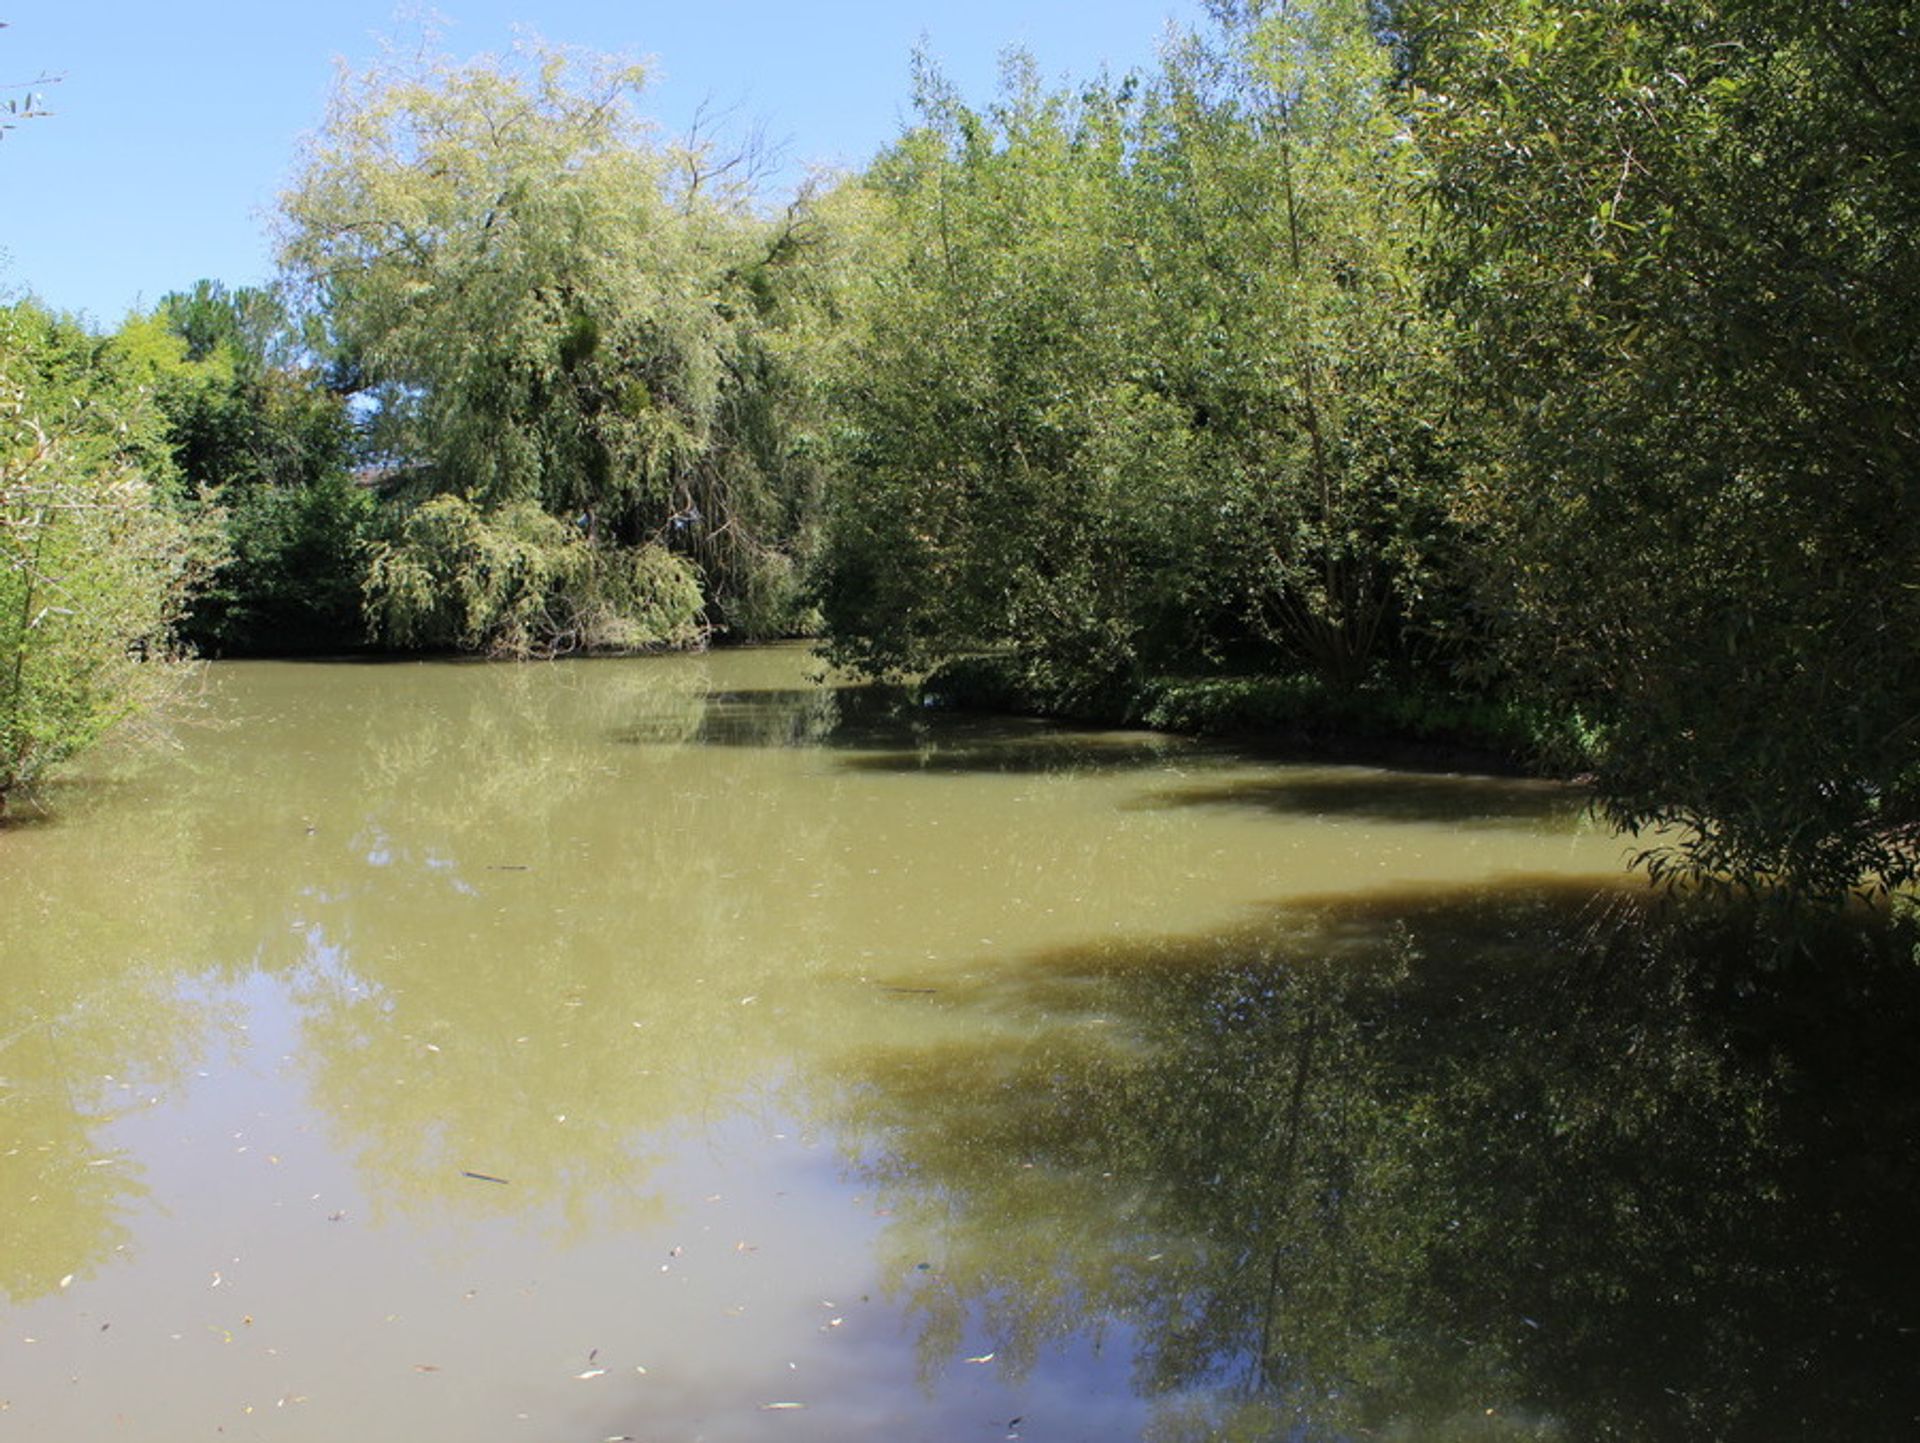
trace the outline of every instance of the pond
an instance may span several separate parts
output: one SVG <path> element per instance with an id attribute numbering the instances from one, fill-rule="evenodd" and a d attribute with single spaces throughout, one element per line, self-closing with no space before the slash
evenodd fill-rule
<path id="1" fill-rule="evenodd" d="M 1920 1426 L 1913 970 L 1865 959 L 1838 984 L 1665 956 L 1615 838 L 1551 783 L 1290 764 L 1213 743 L 938 714 L 816 682 L 803 649 L 550 665 L 221 663 L 168 755 L 93 764 L 0 837 L 0 1436 L 28 1439 L 527 1440 L 1899 1437 Z"/>

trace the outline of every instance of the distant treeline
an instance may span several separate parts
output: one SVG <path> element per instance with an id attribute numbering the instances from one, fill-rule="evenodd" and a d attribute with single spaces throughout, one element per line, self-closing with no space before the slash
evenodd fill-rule
<path id="1" fill-rule="evenodd" d="M 344 80 L 281 205 L 279 284 L 256 292 L 201 282 L 104 336 L 24 301 L 0 312 L 0 792 L 67 754 L 127 708 L 180 644 L 220 656 L 376 647 L 539 655 L 813 634 L 841 666 L 1040 710 L 1315 734 L 1363 728 L 1493 744 L 1590 772 L 1607 815 L 1654 840 L 1652 867 L 1829 897 L 1920 873 L 1920 511 L 1910 495 L 1920 471 L 1920 4 L 1787 0 L 1215 0 L 1207 27 L 1169 42 L 1154 70 L 1065 86 L 1016 58 L 985 105 L 916 65 L 917 120 L 861 173 L 819 180 L 777 207 L 755 192 L 756 156 L 704 138 L 665 144 L 639 118 L 637 69 L 551 50 L 378 69 Z"/>

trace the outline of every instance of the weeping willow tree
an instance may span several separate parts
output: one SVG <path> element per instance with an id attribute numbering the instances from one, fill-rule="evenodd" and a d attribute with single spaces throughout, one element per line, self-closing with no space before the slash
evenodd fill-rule
<path id="1" fill-rule="evenodd" d="M 743 376 L 743 329 L 751 316 L 746 277 L 777 254 L 722 157 L 658 143 L 634 106 L 644 75 L 631 63 L 533 47 L 461 64 L 428 59 L 341 76 L 327 118 L 282 203 L 281 261 L 325 319 L 340 381 L 368 397 L 374 442 L 402 504 L 367 573 L 368 617 L 384 640 L 513 650 L 680 643 L 698 632 L 703 596 L 742 589 L 729 571 L 768 549 L 748 544 L 755 477 L 717 463 Z"/>

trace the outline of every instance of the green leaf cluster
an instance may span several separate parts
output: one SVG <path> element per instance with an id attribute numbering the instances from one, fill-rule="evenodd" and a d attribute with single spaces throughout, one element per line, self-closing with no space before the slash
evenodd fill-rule
<path id="1" fill-rule="evenodd" d="M 1920 54 L 1915 6 L 1675 0 L 1420 2 L 1399 12 L 1442 215 L 1432 261 L 1436 295 L 1461 321 L 1464 365 L 1488 461 L 1462 502 L 1485 530 L 1483 594 L 1497 607 L 1515 672 L 1604 723 L 1598 794 L 1613 819 L 1651 837 L 1655 870 L 1788 883 L 1829 895 L 1869 878 L 1894 886 L 1920 877 L 1920 671 L 1911 642 L 1920 618 L 1920 511 L 1912 505 L 1920 431 L 1920 145 Z"/>
<path id="2" fill-rule="evenodd" d="M 1016 58 L 997 104 L 976 112 L 923 67 L 919 124 L 862 179 L 877 235 L 836 389 L 846 464 L 832 502 L 823 602 L 835 659 L 872 671 L 915 671 L 964 655 L 1008 655 L 1038 693 L 1070 701 L 1136 686 L 1141 675 L 1223 662 L 1313 673 L 1350 688 L 1386 659 L 1429 650 L 1445 630 L 1440 563 L 1454 536 L 1445 503 L 1452 463 L 1434 422 L 1447 363 L 1443 330 L 1422 300 L 1415 263 L 1418 163 L 1390 102 L 1387 62 L 1358 6 L 1232 7 L 1215 33 L 1172 46 L 1158 75 L 1051 92 Z"/>
<path id="3" fill-rule="evenodd" d="M 190 591 L 218 556 L 217 535 L 206 517 L 192 517 L 175 492 L 163 434 L 140 363 L 79 327 L 24 301 L 0 310 L 0 798 L 99 738 L 115 724 L 161 698 L 178 675 L 173 628 Z"/>
<path id="4" fill-rule="evenodd" d="M 523 501 L 486 512 L 461 497 L 443 494 L 408 511 L 392 536 L 374 545 L 366 579 L 366 607 L 376 629 L 402 646 L 478 650 L 501 656 L 553 655 L 576 650 L 622 651 L 689 644 L 698 639 L 702 598 L 697 575 L 685 560 L 654 544 L 630 549 L 596 546 L 576 528 Z"/>
<path id="5" fill-rule="evenodd" d="M 777 299 L 779 266 L 799 247 L 793 222 L 772 227 L 748 212 L 730 158 L 704 143 L 657 144 L 633 106 L 643 73 L 627 62 L 529 46 L 512 57 L 457 63 L 432 60 L 342 77 L 328 118 L 283 203 L 282 260 L 322 320 L 336 365 L 370 403 L 370 445 L 396 480 L 392 501 L 459 500 L 418 523 L 426 530 L 468 514 L 502 537 L 528 538 L 529 506 L 610 552 L 594 575 L 654 567 L 650 547 L 669 547 L 699 572 L 718 623 L 777 632 L 790 624 L 801 520 L 780 496 L 787 453 L 786 378 L 760 334 Z M 441 572 L 413 569 L 401 585 L 391 553 L 367 578 L 376 635 L 396 645 L 449 631 L 405 622 L 422 608 L 392 604 Z M 633 621 L 649 642 L 685 629 L 650 613 Z M 591 611 L 624 591 L 618 587 L 576 599 Z M 595 625 L 580 633 L 597 645 L 623 631 Z M 448 595 L 441 609 L 464 614 L 468 601 Z"/>
<path id="6" fill-rule="evenodd" d="M 203 280 L 187 291 L 169 294 L 150 316 L 133 316 L 113 337 L 120 348 L 135 342 L 155 359 L 155 395 L 175 464 L 189 490 L 217 497 L 225 518 L 228 558 L 195 600 L 181 630 L 203 652 L 226 654 L 340 651 L 353 648 L 362 638 L 360 591 L 375 506 L 370 492 L 354 483 L 349 471 L 359 447 L 345 396 L 335 389 L 278 294 Z"/>

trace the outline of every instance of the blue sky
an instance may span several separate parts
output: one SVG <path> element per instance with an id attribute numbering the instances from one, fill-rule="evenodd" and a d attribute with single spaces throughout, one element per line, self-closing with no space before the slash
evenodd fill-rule
<path id="1" fill-rule="evenodd" d="M 896 133 L 909 108 L 909 54 L 921 38 L 969 99 L 991 95 L 1002 49 L 1024 46 L 1049 78 L 1091 75 L 1104 64 L 1117 71 L 1151 62 L 1169 21 L 1192 26 L 1203 17 L 1201 0 L 977 1 L 961 4 L 871 0 L 444 0 L 429 12 L 380 0 L 144 0 L 0 0 L 0 98 L 45 74 L 63 77 L 42 89 L 53 115 L 22 125 L 0 142 L 0 296 L 28 293 L 111 327 L 130 309 L 206 276 L 236 285 L 261 282 L 272 273 L 266 219 L 292 166 L 299 137 L 320 123 L 338 58 L 358 66 L 377 56 L 380 37 L 418 35 L 412 16 L 437 15 L 441 50 L 462 57 L 507 49 L 522 21 L 548 40 L 656 58 L 656 80 L 643 107 L 676 131 L 705 99 L 764 123 L 769 138 L 785 142 L 790 178 L 814 162 L 856 168 Z"/>

